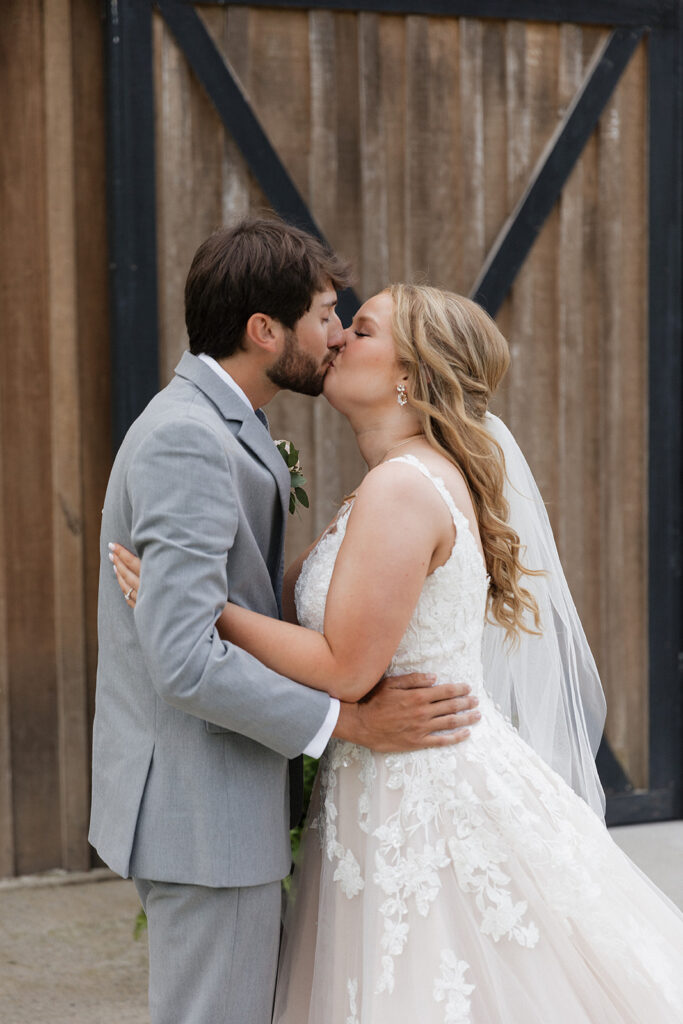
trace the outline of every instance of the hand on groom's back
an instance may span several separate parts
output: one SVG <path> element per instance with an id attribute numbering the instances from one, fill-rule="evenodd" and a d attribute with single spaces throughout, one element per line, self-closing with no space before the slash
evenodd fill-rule
<path id="1" fill-rule="evenodd" d="M 467 684 L 447 683 L 433 685 L 435 677 L 419 674 L 411 674 L 397 677 L 385 677 L 361 704 L 342 703 L 339 718 L 333 736 L 382 752 L 408 751 L 430 747 L 449 746 L 464 740 L 470 735 L 469 726 L 476 724 L 480 717 L 477 698 L 470 695 L 470 688 Z"/>

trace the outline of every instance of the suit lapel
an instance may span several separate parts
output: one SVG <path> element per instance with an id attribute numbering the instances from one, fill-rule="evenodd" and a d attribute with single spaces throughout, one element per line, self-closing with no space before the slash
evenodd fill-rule
<path id="1" fill-rule="evenodd" d="M 276 481 L 282 506 L 283 524 L 286 520 L 289 501 L 289 472 L 281 455 L 271 437 L 267 427 L 234 391 L 222 381 L 212 369 L 191 353 L 185 351 L 175 371 L 177 375 L 193 382 L 216 406 L 226 421 L 239 422 L 237 436 L 240 442 L 251 451 L 253 455 L 269 469 Z"/>
<path id="2" fill-rule="evenodd" d="M 247 409 L 247 414 L 238 431 L 238 437 L 241 443 L 250 449 L 255 456 L 271 471 L 277 483 L 282 506 L 283 520 L 286 516 L 289 499 L 289 471 L 280 453 L 274 443 L 266 426 L 258 420 L 256 416 Z"/>

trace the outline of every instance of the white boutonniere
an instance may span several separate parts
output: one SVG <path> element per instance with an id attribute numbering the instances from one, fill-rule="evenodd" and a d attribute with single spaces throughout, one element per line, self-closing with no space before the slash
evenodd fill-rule
<path id="1" fill-rule="evenodd" d="M 290 472 L 290 487 L 289 510 L 290 514 L 295 512 L 297 502 L 305 508 L 309 509 L 309 499 L 304 487 L 306 480 L 303 474 L 299 458 L 299 452 L 289 440 L 277 440 L 275 444 L 283 458 Z"/>

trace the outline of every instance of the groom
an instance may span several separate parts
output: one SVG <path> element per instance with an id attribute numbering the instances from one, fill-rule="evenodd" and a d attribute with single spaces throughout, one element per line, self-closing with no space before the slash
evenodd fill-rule
<path id="1" fill-rule="evenodd" d="M 197 251 L 186 283 L 186 320 L 190 344 L 171 383 L 154 398 L 129 430 L 114 463 L 103 511 L 99 605 L 99 657 L 94 732 L 91 843 L 117 874 L 133 877 L 148 917 L 152 1024 L 269 1024 L 279 941 L 280 881 L 289 871 L 288 760 L 306 752 L 318 757 L 332 735 L 381 750 L 406 750 L 445 741 L 432 733 L 474 721 L 465 686 L 427 687 L 424 679 L 385 680 L 372 698 L 362 705 L 346 705 L 276 674 L 218 636 L 214 624 L 228 598 L 271 617 L 279 615 L 284 533 L 289 496 L 289 471 L 271 439 L 261 408 L 282 388 L 318 396 L 327 367 L 343 340 L 335 310 L 336 290 L 348 283 L 348 266 L 306 233 L 272 220 L 252 220 L 210 236 Z M 106 555 L 108 541 L 117 540 L 141 557 L 141 587 L 133 613 L 126 605 Z"/>

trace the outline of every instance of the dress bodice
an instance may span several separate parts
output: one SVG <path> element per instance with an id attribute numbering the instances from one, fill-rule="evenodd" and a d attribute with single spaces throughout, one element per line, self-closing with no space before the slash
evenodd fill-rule
<path id="1" fill-rule="evenodd" d="M 437 489 L 450 511 L 456 530 L 454 545 L 447 561 L 427 576 L 409 624 L 387 669 L 388 675 L 400 675 L 415 672 L 430 672 L 469 683 L 474 693 L 482 684 L 481 647 L 488 583 L 484 562 L 466 517 L 457 507 L 442 479 L 433 475 L 423 463 L 413 455 L 403 455 L 389 461 L 404 463 L 414 467 Z M 296 585 L 295 597 L 299 623 L 323 633 L 326 599 L 337 556 L 342 544 L 354 500 L 350 498 L 342 508 L 334 524 L 323 536 L 305 562 Z"/>

